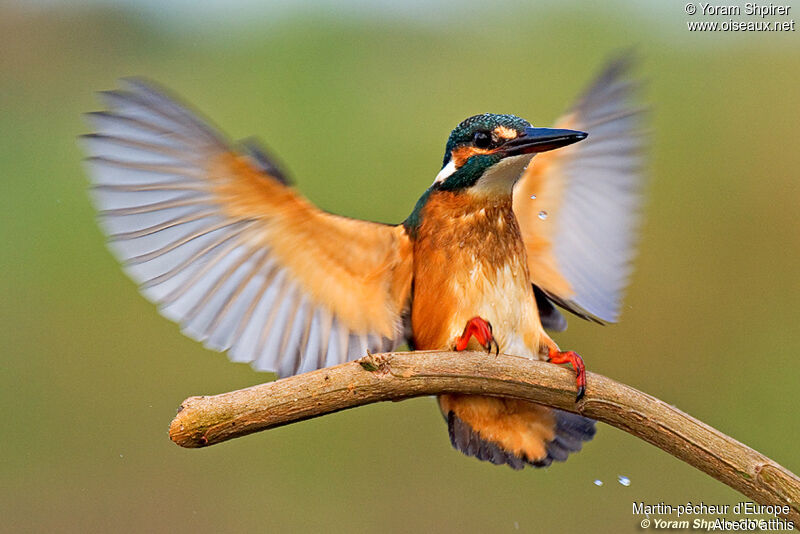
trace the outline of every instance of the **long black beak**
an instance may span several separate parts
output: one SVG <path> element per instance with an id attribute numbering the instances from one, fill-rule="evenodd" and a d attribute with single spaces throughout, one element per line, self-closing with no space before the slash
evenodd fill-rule
<path id="1" fill-rule="evenodd" d="M 580 131 L 565 129 L 538 128 L 530 127 L 525 129 L 524 134 L 506 143 L 503 148 L 507 155 L 511 156 L 543 152 L 555 149 L 569 145 L 585 139 L 589 134 Z"/>

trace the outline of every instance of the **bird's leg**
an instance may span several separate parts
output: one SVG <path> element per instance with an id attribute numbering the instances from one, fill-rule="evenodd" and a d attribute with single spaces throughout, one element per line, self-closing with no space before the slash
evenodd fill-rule
<path id="1" fill-rule="evenodd" d="M 484 319 L 476 316 L 467 321 L 467 323 L 462 334 L 457 340 L 455 348 L 456 352 L 465 350 L 471 338 L 473 337 L 490 353 L 494 344 L 496 354 L 499 354 L 499 346 L 493 336 L 492 331 L 492 327 L 490 323 Z"/>
<path id="2" fill-rule="evenodd" d="M 580 355 L 573 351 L 561 351 L 556 347 L 550 346 L 548 354 L 548 361 L 557 364 L 570 363 L 574 369 L 576 374 L 577 393 L 576 402 L 580 400 L 584 396 L 586 384 L 585 367 L 583 360 Z"/>

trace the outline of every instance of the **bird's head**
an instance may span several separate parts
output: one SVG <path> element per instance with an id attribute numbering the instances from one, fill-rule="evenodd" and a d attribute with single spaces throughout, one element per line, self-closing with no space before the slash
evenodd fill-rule
<path id="1" fill-rule="evenodd" d="M 563 129 L 535 128 L 527 121 L 513 115 L 487 114 L 471 116 L 459 124 L 451 133 L 447 143 L 442 168 L 434 181 L 433 188 L 452 191 L 470 190 L 494 194 L 508 194 L 525 167 L 536 153 L 550 150 L 568 145 L 586 138 L 587 134 L 579 131 Z"/>

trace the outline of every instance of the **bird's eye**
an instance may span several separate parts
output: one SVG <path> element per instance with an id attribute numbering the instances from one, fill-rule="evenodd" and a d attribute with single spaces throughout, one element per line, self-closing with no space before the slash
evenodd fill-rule
<path id="1" fill-rule="evenodd" d="M 473 143 L 476 148 L 486 149 L 490 147 L 492 143 L 492 137 L 489 133 L 482 131 L 477 131 L 473 136 Z"/>

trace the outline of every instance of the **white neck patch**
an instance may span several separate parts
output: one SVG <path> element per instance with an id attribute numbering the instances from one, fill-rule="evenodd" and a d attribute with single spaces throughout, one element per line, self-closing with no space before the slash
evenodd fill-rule
<path id="1" fill-rule="evenodd" d="M 437 175 L 433 183 L 434 184 L 440 183 L 447 179 L 450 176 L 457 170 L 455 166 L 454 160 L 451 158 L 449 162 L 445 165 Z"/>

